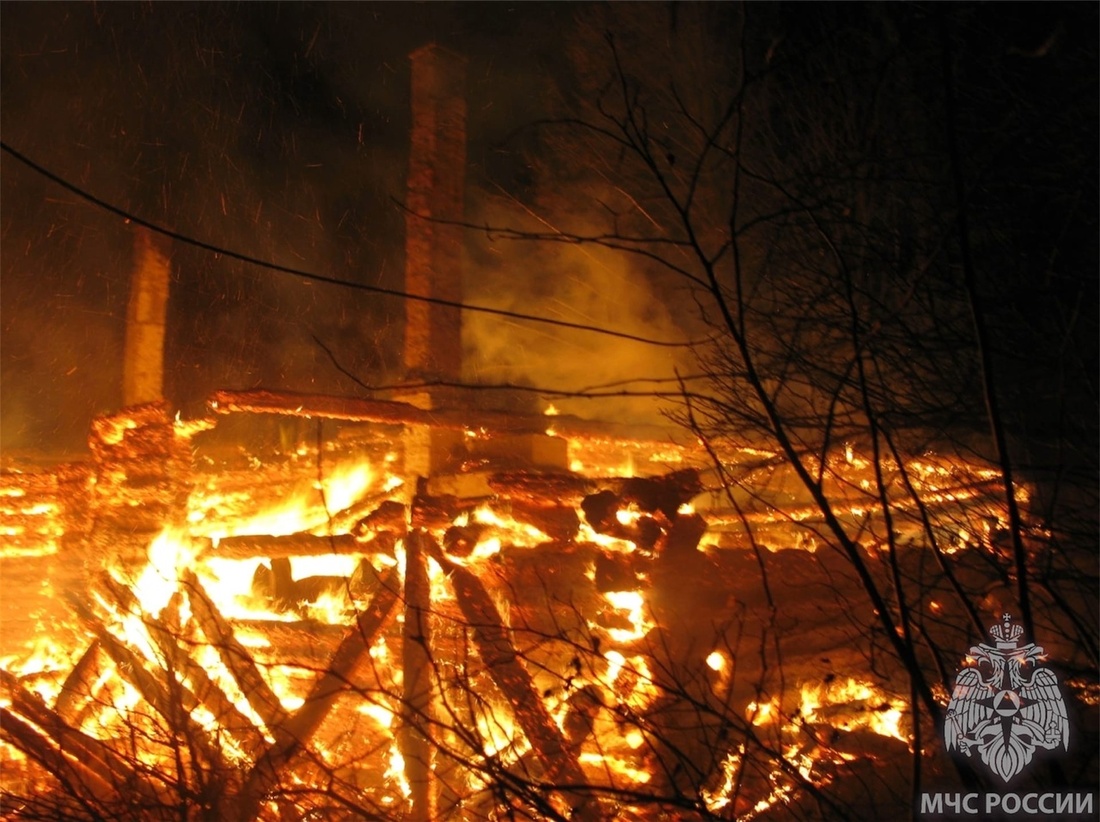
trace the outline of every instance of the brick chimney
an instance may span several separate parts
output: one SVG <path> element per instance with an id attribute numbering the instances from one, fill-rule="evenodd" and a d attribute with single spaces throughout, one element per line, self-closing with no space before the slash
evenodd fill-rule
<path id="1" fill-rule="evenodd" d="M 169 294 L 170 264 L 161 238 L 142 226 L 136 226 L 134 230 L 134 258 L 124 344 L 122 405 L 131 406 L 163 400 L 163 363 L 166 315 Z"/>
<path id="2" fill-rule="evenodd" d="M 407 186 L 405 289 L 410 293 L 458 302 L 462 299 L 462 268 L 463 228 L 438 221 L 461 221 L 464 217 L 464 196 L 466 149 L 465 59 L 435 44 L 427 44 L 410 53 L 412 126 Z M 456 308 L 410 300 L 406 302 L 404 365 L 408 377 L 458 381 L 462 374 L 461 312 Z"/>

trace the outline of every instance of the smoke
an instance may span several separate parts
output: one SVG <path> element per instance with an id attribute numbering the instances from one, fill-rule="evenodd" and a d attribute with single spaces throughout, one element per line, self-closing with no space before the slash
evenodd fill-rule
<path id="1" fill-rule="evenodd" d="M 468 238 L 470 257 L 465 270 L 468 302 L 661 340 L 684 340 L 686 334 L 677 319 L 666 289 L 661 289 L 651 268 L 624 254 L 596 246 L 578 246 L 547 241 L 494 239 L 492 233 Z M 467 378 L 480 383 L 513 383 L 566 392 L 645 393 L 658 389 L 675 391 L 676 385 L 652 381 L 672 379 L 686 368 L 686 349 L 658 347 L 590 332 L 509 319 L 482 313 L 466 312 L 463 330 Z M 622 421 L 657 422 L 668 403 L 652 397 L 614 396 L 596 399 L 562 398 L 548 393 L 544 399 L 566 414 Z M 482 207 L 474 222 L 497 226 L 512 225 L 547 231 L 499 201 Z"/>

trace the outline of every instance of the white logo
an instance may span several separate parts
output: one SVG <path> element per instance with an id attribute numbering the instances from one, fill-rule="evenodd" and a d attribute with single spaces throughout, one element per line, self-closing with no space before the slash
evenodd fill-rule
<path id="1" fill-rule="evenodd" d="M 1037 747 L 1050 750 L 1060 745 L 1068 750 L 1069 726 L 1067 712 L 1054 672 L 1040 664 L 1044 655 L 1043 648 L 1032 643 L 1020 645 L 1023 630 L 1007 613 L 989 631 L 996 645 L 979 644 L 969 650 L 968 666 L 957 675 L 945 722 L 944 735 L 947 751 L 959 748 L 969 757 L 976 747 L 983 762 L 1007 783 L 1029 764 Z"/>

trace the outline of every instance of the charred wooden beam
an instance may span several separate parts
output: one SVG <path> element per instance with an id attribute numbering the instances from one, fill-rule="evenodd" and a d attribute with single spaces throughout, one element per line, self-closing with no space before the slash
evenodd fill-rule
<path id="1" fill-rule="evenodd" d="M 193 614 L 207 639 L 217 650 L 221 658 L 239 685 L 242 693 L 269 729 L 277 727 L 287 719 L 286 711 L 256 667 L 253 658 L 246 648 L 237 640 L 231 627 L 208 596 L 195 573 L 189 569 L 182 572 L 181 581 L 188 595 Z"/>
<path id="2" fill-rule="evenodd" d="M 212 542 L 200 553 L 200 558 L 247 559 L 256 557 L 275 558 L 331 554 L 358 553 L 362 551 L 362 545 L 352 534 L 318 535 L 306 533 L 296 533 L 287 535 L 241 535 L 222 538 L 215 547 Z"/>
<path id="3" fill-rule="evenodd" d="M 431 537 L 423 530 L 415 529 L 406 537 L 405 616 L 403 628 L 403 699 L 401 709 L 402 726 L 398 734 L 398 741 L 405 764 L 405 773 L 411 792 L 412 819 L 422 822 L 432 819 L 435 814 L 432 780 L 431 702 L 432 694 L 430 591 L 427 563 L 427 550 Z"/>
<path id="4" fill-rule="evenodd" d="M 400 591 L 400 577 L 395 565 L 379 576 L 377 592 L 368 608 L 359 615 L 354 626 L 347 630 L 326 671 L 314 685 L 301 707 L 272 730 L 276 740 L 256 762 L 243 785 L 237 816 L 243 822 L 252 822 L 256 817 L 260 802 L 276 783 L 287 764 L 306 746 L 341 694 L 346 693 L 356 671 L 369 654 L 371 646 L 388 621 L 396 606 Z"/>
<path id="5" fill-rule="evenodd" d="M 394 425 L 422 425 L 441 429 L 483 431 L 488 434 L 543 434 L 551 424 L 557 435 L 570 438 L 589 439 L 618 439 L 669 444 L 672 432 L 649 426 L 628 427 L 562 415 L 550 419 L 542 415 L 520 415 L 482 410 L 422 409 L 403 402 L 289 392 L 279 392 L 256 389 L 243 391 L 221 390 L 214 392 L 208 399 L 209 407 L 218 414 L 241 413 L 265 413 L 302 417 L 316 417 Z"/>

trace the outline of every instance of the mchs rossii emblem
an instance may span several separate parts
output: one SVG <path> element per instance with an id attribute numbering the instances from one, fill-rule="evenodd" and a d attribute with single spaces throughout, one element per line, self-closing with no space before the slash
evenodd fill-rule
<path id="1" fill-rule="evenodd" d="M 1037 748 L 1050 750 L 1060 746 L 1068 750 L 1069 726 L 1067 711 L 1054 672 L 1041 664 L 1045 650 L 1033 643 L 1021 644 L 1024 629 L 1007 613 L 989 631 L 995 645 L 980 644 L 970 648 L 967 664 L 957 675 L 945 722 L 944 735 L 947 750 L 960 749 L 968 758 L 976 749 L 984 763 L 1007 783 L 1029 765 Z"/>

